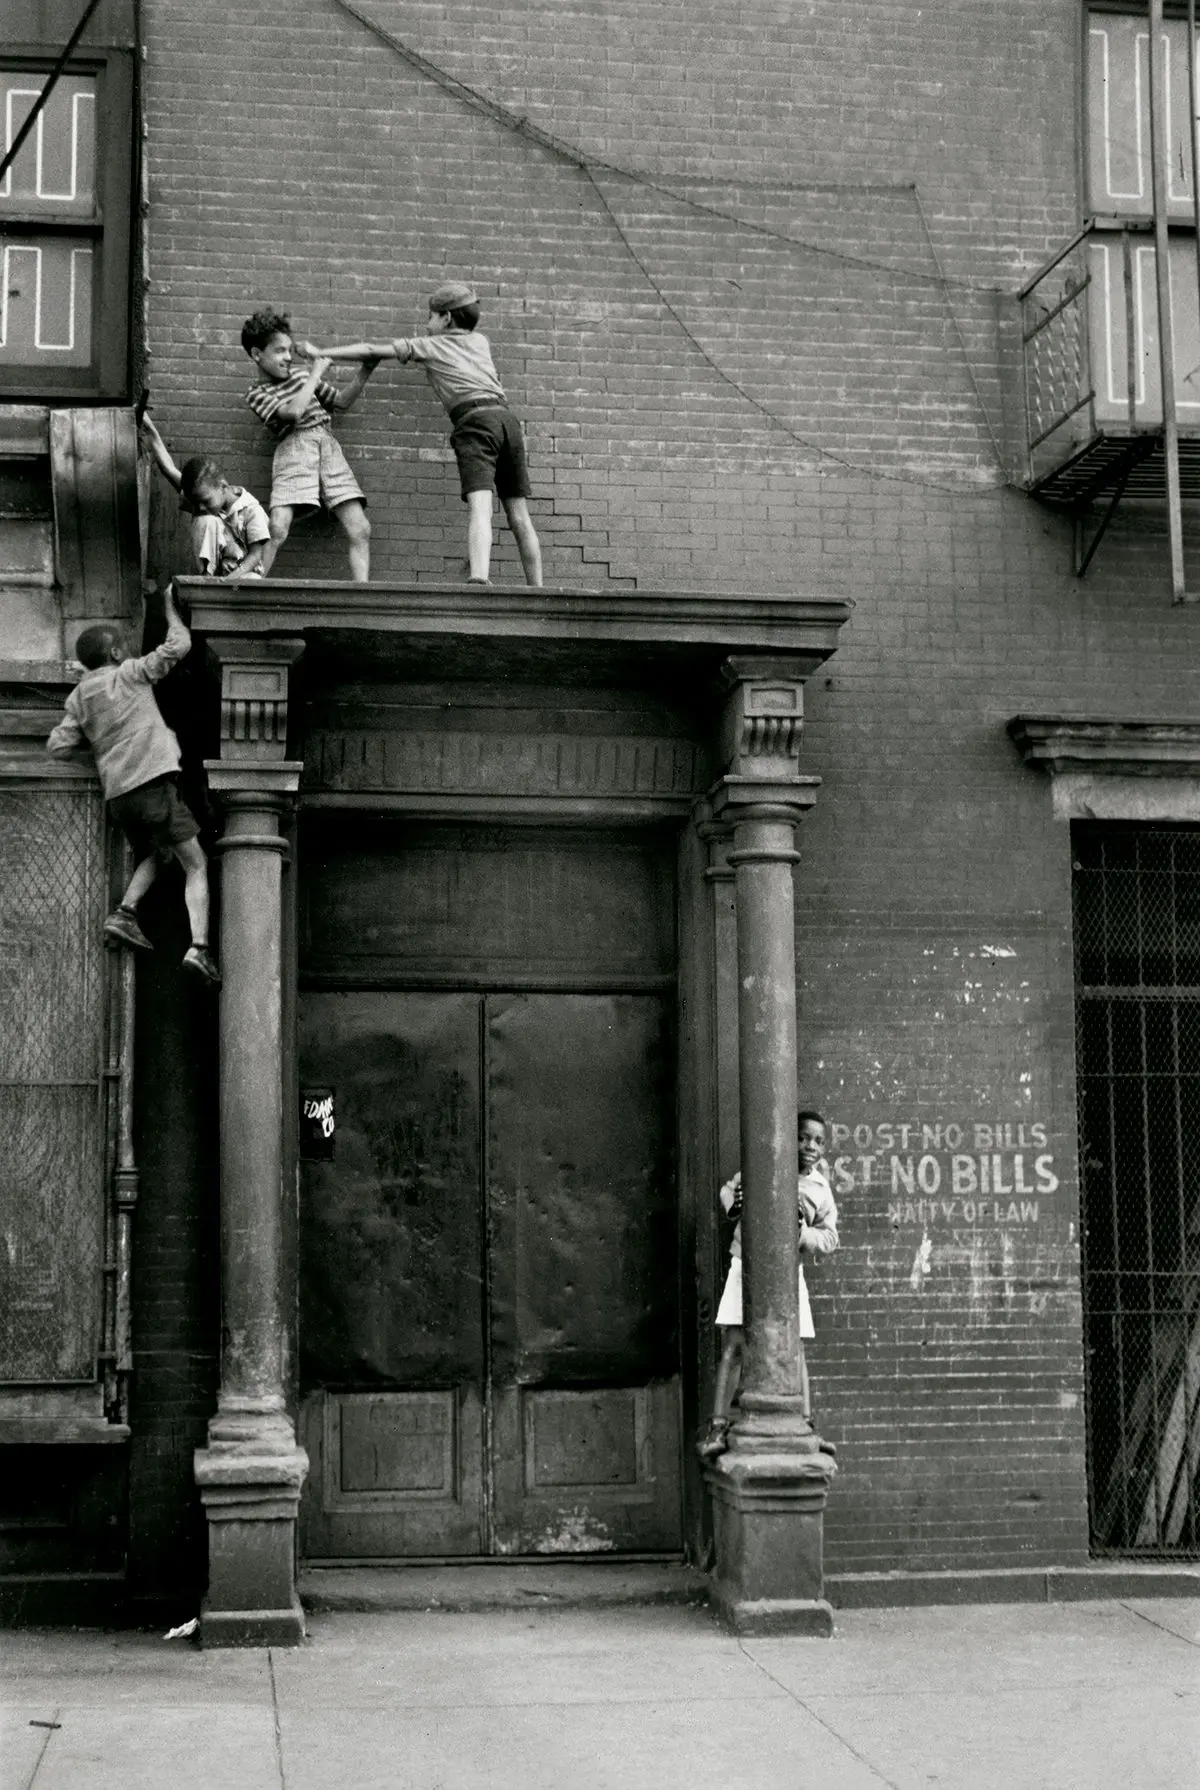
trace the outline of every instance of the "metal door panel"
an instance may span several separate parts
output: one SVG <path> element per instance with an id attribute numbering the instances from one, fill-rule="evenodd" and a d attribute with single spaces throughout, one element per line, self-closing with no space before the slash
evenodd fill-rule
<path id="1" fill-rule="evenodd" d="M 301 1247 L 301 1367 L 306 1445 L 313 1463 L 301 1513 L 308 1556 L 375 1556 L 472 1553 L 482 1550 L 482 1393 L 484 1372 L 479 1139 L 479 1001 L 472 995 L 333 993 L 306 995 L 301 1014 L 301 1082 L 333 1091 L 334 1157 L 302 1164 Z"/>
<path id="2" fill-rule="evenodd" d="M 489 1295 L 494 1547 L 502 1553 L 671 1548 L 679 1543 L 679 1459 L 674 1196 L 668 1143 L 668 1025 L 664 1002 L 650 995 L 533 995 L 489 997 L 485 1030 Z"/>
<path id="3" fill-rule="evenodd" d="M 317 1392 L 304 1401 L 300 1436 L 311 1458 L 302 1504 L 302 1550 L 308 1558 L 384 1559 L 476 1554 L 482 1551 L 482 1400 L 475 1386 L 433 1391 L 369 1393 Z"/>

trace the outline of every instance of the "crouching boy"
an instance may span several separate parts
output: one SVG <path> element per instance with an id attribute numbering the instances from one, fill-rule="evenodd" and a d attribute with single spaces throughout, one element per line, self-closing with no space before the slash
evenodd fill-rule
<path id="1" fill-rule="evenodd" d="M 264 574 L 272 538 L 266 513 L 256 498 L 242 487 L 231 485 L 211 458 L 194 457 L 177 466 L 154 422 L 146 416 L 141 424 L 141 437 L 167 482 L 181 495 L 182 505 L 191 517 L 191 540 L 196 567 L 202 576 L 230 579 Z"/>
<path id="2" fill-rule="evenodd" d="M 48 751 L 62 757 L 90 748 L 113 822 L 123 828 L 139 859 L 122 901 L 104 923 L 104 935 L 109 942 L 153 949 L 137 920 L 136 907 L 157 876 L 160 865 L 175 857 L 183 868 L 192 942 L 183 959 L 183 968 L 211 984 L 220 985 L 220 973 L 208 947 L 209 899 L 206 858 L 198 841 L 199 827 L 176 788 L 181 756 L 176 736 L 163 720 L 152 689 L 189 652 L 191 639 L 168 593 L 165 601 L 168 632 L 162 645 L 141 658 L 128 655 L 117 624 L 101 624 L 84 629 L 75 647 L 85 673 L 66 701 L 66 714 L 47 740 Z"/>

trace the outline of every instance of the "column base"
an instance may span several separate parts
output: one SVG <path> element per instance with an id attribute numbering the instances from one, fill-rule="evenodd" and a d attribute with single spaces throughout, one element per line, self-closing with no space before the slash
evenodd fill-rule
<path id="1" fill-rule="evenodd" d="M 741 1452 L 736 1445 L 705 1468 L 705 1479 L 713 1500 L 715 1564 L 710 1580 L 710 1600 L 720 1620 L 736 1634 L 829 1636 L 833 1630 L 832 1608 L 823 1596 L 823 1511 L 836 1464 L 813 1436 L 809 1449 L 781 1448 L 774 1452 Z"/>
<path id="2" fill-rule="evenodd" d="M 273 1414 L 259 1428 L 218 1414 L 210 1429 L 210 1446 L 195 1453 L 195 1475 L 208 1522 L 209 1586 L 200 1613 L 200 1639 L 203 1647 L 298 1645 L 305 1637 L 305 1623 L 295 1584 L 296 1521 L 301 1490 L 308 1468 L 308 1454 L 296 1445 L 289 1420 Z M 237 1439 L 223 1439 L 222 1430 L 236 1429 Z"/>

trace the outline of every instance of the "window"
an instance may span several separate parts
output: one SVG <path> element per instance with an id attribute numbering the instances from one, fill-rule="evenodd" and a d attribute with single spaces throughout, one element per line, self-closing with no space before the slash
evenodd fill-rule
<path id="1" fill-rule="evenodd" d="M 107 49 L 78 56 L 63 73 L 0 189 L 0 398 L 118 400 L 127 396 L 132 178 L 132 64 L 128 52 Z M 44 86 L 54 60 L 54 46 L 41 55 L 0 57 L 0 140 L 10 146 Z"/>
<path id="2" fill-rule="evenodd" d="M 1200 827 L 1078 823 L 1073 828 L 1077 1052 L 1089 1485 L 1093 1549 L 1099 1553 L 1177 1557 L 1200 1555 Z"/>

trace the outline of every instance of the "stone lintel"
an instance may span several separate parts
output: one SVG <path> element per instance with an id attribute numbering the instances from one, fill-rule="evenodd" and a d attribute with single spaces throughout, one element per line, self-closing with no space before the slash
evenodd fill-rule
<path id="1" fill-rule="evenodd" d="M 1200 778 L 1200 719 L 1172 721 L 1119 720 L 1018 716 L 1009 721 L 1006 729 L 1026 762 L 1041 767 L 1053 775 L 1069 772 L 1107 773 L 1126 776 Z"/>
<path id="2" fill-rule="evenodd" d="M 190 607 L 193 629 L 210 637 L 306 637 L 333 632 L 340 636 L 469 636 L 508 640 L 648 644 L 715 649 L 722 657 L 745 654 L 786 662 L 803 680 L 836 650 L 838 634 L 854 607 L 850 599 L 774 592 L 662 591 L 494 586 L 484 591 L 466 584 L 255 579 L 234 587 L 219 579 L 181 578 L 176 585 Z"/>

